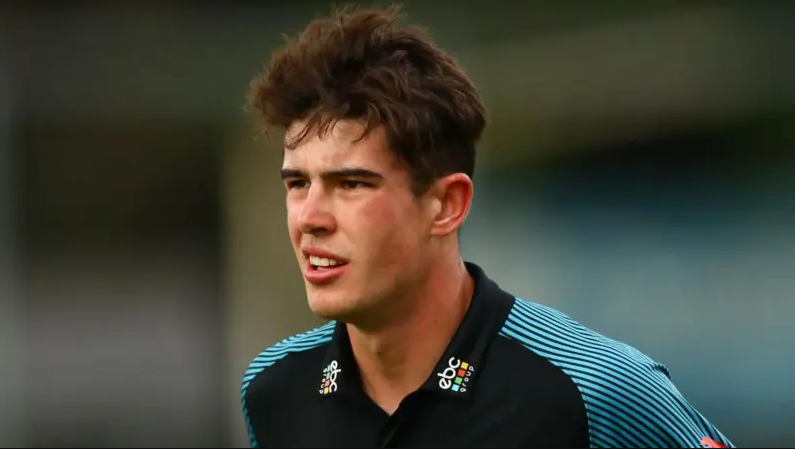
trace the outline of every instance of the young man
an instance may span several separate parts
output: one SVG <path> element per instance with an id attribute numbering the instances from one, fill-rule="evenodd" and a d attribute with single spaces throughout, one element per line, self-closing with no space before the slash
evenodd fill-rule
<path id="1" fill-rule="evenodd" d="M 397 25 L 397 10 L 344 11 L 310 24 L 302 34 L 275 53 L 266 70 L 252 81 L 249 102 L 266 125 L 286 129 L 282 176 L 285 186 L 289 234 L 305 284 L 309 307 L 329 324 L 284 340 L 260 353 L 245 372 L 242 389 L 243 412 L 253 447 L 529 447 L 603 447 L 607 446 L 720 447 L 731 443 L 680 395 L 663 367 L 632 348 L 597 334 L 556 311 L 503 292 L 477 265 L 462 260 L 457 232 L 468 215 L 472 199 L 475 149 L 485 125 L 485 109 L 474 86 L 458 66 L 419 29 Z"/>

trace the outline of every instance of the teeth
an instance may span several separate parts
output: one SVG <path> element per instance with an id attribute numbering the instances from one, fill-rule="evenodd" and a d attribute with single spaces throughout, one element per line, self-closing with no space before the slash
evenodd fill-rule
<path id="1" fill-rule="evenodd" d="M 309 256 L 309 260 L 311 264 L 317 267 L 327 267 L 340 265 L 340 262 L 332 259 L 325 258 L 314 256 Z"/>

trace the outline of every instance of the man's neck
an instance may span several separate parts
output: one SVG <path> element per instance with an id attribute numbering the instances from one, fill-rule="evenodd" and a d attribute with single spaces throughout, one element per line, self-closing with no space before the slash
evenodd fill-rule
<path id="1" fill-rule="evenodd" d="M 389 414 L 393 413 L 403 398 L 420 387 L 428 378 L 453 337 L 469 307 L 472 297 L 474 283 L 461 260 L 457 260 L 446 267 L 437 265 L 425 285 L 412 292 L 411 298 L 405 298 L 411 309 L 399 314 L 388 326 L 374 330 L 366 330 L 348 323 L 348 330 L 354 356 L 359 366 L 364 389 L 373 400 Z"/>

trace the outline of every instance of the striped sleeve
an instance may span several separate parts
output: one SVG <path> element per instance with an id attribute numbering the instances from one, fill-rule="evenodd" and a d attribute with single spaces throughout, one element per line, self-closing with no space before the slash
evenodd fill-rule
<path id="1" fill-rule="evenodd" d="M 242 410 L 249 439 L 250 447 L 255 448 L 259 446 L 250 417 L 249 388 L 254 379 L 269 367 L 290 354 L 315 348 L 330 341 L 332 337 L 336 323 L 332 321 L 324 325 L 306 332 L 292 336 L 277 343 L 259 354 L 249 365 L 245 372 L 242 380 L 241 397 Z"/>
<path id="2" fill-rule="evenodd" d="M 589 426 L 590 447 L 733 447 L 732 443 L 693 407 L 685 399 L 672 382 L 667 369 L 630 346 L 607 338 L 588 329 L 556 310 L 523 300 L 518 298 L 502 330 L 503 335 L 516 341 L 545 358 L 565 372 L 577 386 L 584 402 Z"/>

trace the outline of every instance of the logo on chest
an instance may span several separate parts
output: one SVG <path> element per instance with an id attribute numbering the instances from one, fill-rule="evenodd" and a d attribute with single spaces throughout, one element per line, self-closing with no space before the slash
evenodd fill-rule
<path id="1" fill-rule="evenodd" d="M 467 391 L 468 383 L 474 371 L 474 367 L 468 363 L 454 357 L 451 357 L 448 362 L 448 367 L 441 372 L 436 374 L 439 378 L 439 387 L 444 390 L 451 390 L 454 392 L 463 393 Z"/>
<path id="2" fill-rule="evenodd" d="M 319 393 L 323 395 L 329 394 L 337 391 L 338 387 L 336 380 L 341 370 L 336 360 L 333 360 L 323 371 L 323 378 L 320 385 Z"/>

